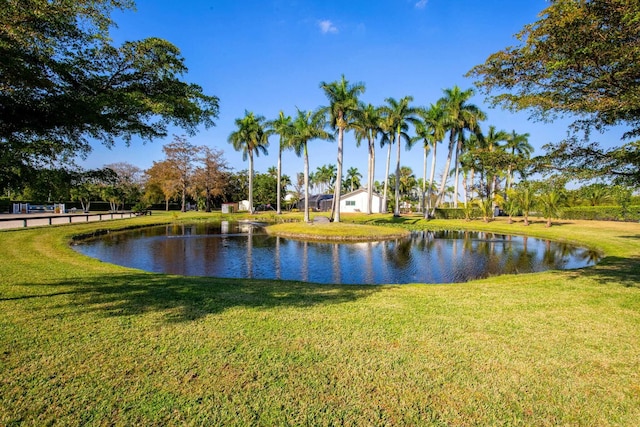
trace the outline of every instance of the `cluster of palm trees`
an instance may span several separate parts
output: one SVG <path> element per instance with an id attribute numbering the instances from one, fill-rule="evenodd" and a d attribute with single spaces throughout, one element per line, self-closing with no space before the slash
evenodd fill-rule
<path id="1" fill-rule="evenodd" d="M 476 195 L 483 200 L 493 200 L 500 184 L 504 179 L 506 188 L 513 184 L 515 171 L 523 172 L 523 162 L 530 157 L 532 149 L 528 142 L 528 134 L 506 133 L 491 126 L 485 135 L 479 125 L 487 117 L 477 106 L 468 102 L 474 94 L 472 89 L 462 90 L 457 86 L 444 90 L 443 96 L 435 103 L 426 108 L 413 105 L 413 97 L 407 96 L 400 99 L 387 98 L 384 105 L 378 107 L 362 102 L 358 97 L 366 90 L 363 83 L 350 84 L 343 75 L 340 80 L 329 83 L 321 82 L 320 87 L 328 98 L 329 105 L 313 111 L 298 110 L 293 118 L 281 112 L 277 118 L 269 121 L 251 112 L 245 112 L 245 116 L 236 120 L 237 129 L 229 137 L 229 142 L 249 160 L 249 205 L 253 207 L 252 194 L 253 154 L 266 153 L 269 137 L 279 135 L 278 156 L 278 181 L 281 176 L 281 155 L 284 150 L 291 149 L 304 158 L 305 221 L 309 221 L 309 176 L 308 143 L 314 139 L 333 140 L 337 134 L 338 148 L 334 182 L 343 183 L 343 144 L 345 132 L 353 130 L 357 146 L 366 140 L 368 153 L 368 166 L 366 186 L 368 193 L 367 214 L 372 213 L 376 143 L 387 147 L 386 170 L 383 191 L 383 206 L 387 204 L 392 148 L 395 143 L 395 177 L 402 177 L 401 154 L 402 141 L 408 150 L 418 143 L 422 143 L 424 154 L 424 175 L 422 181 L 422 210 L 426 216 L 433 215 L 437 207 L 441 205 L 448 190 L 447 183 L 451 173 L 454 185 L 454 206 L 458 207 L 459 184 L 461 176 L 465 204 Z M 436 154 L 438 144 L 448 141 L 448 153 L 439 187 L 435 184 Z M 339 223 L 342 185 L 335 185 L 331 219 Z M 401 179 L 394 179 L 394 215 L 400 216 Z M 431 153 L 430 177 L 427 181 L 427 160 Z M 280 195 L 278 195 L 277 212 L 281 214 Z"/>

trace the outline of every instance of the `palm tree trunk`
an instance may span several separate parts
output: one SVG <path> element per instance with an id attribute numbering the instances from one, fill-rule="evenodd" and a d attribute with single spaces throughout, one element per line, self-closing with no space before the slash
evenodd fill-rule
<path id="1" fill-rule="evenodd" d="M 424 213 L 426 204 L 425 200 L 426 190 L 427 165 L 428 150 L 428 146 L 426 144 L 424 147 L 423 169 L 423 176 L 422 191 L 421 212 Z"/>
<path id="2" fill-rule="evenodd" d="M 279 150 L 278 151 L 277 174 L 277 213 L 278 215 L 282 214 L 281 207 L 281 166 L 282 146 L 282 142 L 280 142 Z"/>
<path id="3" fill-rule="evenodd" d="M 458 208 L 458 195 L 459 175 L 460 167 L 459 156 L 461 155 L 462 147 L 462 141 L 460 137 L 456 145 L 455 158 L 455 171 L 454 194 L 454 208 Z"/>
<path id="4" fill-rule="evenodd" d="M 340 202 L 341 194 L 342 174 L 343 152 L 343 146 L 344 128 L 339 126 L 338 131 L 338 144 L 337 167 L 337 172 L 336 181 L 334 185 L 334 198 L 332 204 L 333 205 L 332 212 L 332 220 L 335 222 L 340 222 Z"/>
<path id="5" fill-rule="evenodd" d="M 304 219 L 305 224 L 310 221 L 309 212 L 309 165 L 307 147 L 306 142 L 303 147 L 304 155 L 304 186 L 305 196 Z"/>
<path id="6" fill-rule="evenodd" d="M 467 185 L 467 173 L 463 171 L 462 182 L 463 191 L 464 197 L 464 206 L 467 207 L 468 200 Z"/>
<path id="7" fill-rule="evenodd" d="M 395 186 L 395 199 L 394 216 L 400 216 L 400 199 L 399 195 L 400 173 L 400 169 L 401 143 L 400 136 L 401 138 L 400 129 L 398 126 L 397 137 L 397 153 L 396 170 L 395 175 L 396 173 Z"/>
<path id="8" fill-rule="evenodd" d="M 436 154 L 437 141 L 433 143 L 432 154 L 432 158 L 430 176 L 428 191 L 428 209 L 430 210 L 432 206 L 432 196 L 434 180 L 435 176 Z M 428 217 L 428 212 L 425 212 L 425 217 Z"/>
<path id="9" fill-rule="evenodd" d="M 249 181 L 248 179 L 249 185 L 248 197 L 249 209 L 249 213 L 252 214 L 254 213 L 253 202 L 253 172 L 254 168 L 253 163 L 253 156 L 251 151 L 250 150 L 248 154 L 249 160 Z"/>
<path id="10" fill-rule="evenodd" d="M 475 175 L 475 169 L 473 168 L 471 168 L 469 174 L 469 185 L 470 189 L 469 190 L 470 197 L 473 201 L 473 186 Z"/>
<path id="11" fill-rule="evenodd" d="M 388 191 L 389 171 L 390 167 L 391 149 L 391 143 L 389 143 L 389 145 L 387 155 L 386 165 L 385 182 L 384 186 L 383 205 L 382 207 L 385 212 L 387 211 L 388 195 Z"/>
<path id="12" fill-rule="evenodd" d="M 375 144 L 374 140 L 370 136 L 369 140 L 368 151 L 369 151 L 368 174 L 368 181 L 367 183 L 368 191 L 367 214 L 372 214 L 373 186 L 373 177 L 375 169 Z"/>
<path id="13" fill-rule="evenodd" d="M 450 164 L 453 156 L 453 152 L 455 144 L 456 136 L 456 132 L 452 129 L 450 133 L 450 137 L 448 155 L 444 171 L 442 180 L 436 201 L 432 210 L 431 215 L 435 215 L 435 210 L 444 197 Z"/>

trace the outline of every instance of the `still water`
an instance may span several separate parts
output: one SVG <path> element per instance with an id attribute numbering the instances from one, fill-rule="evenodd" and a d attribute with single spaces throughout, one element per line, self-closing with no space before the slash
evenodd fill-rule
<path id="1" fill-rule="evenodd" d="M 222 222 L 218 224 L 204 223 L 189 225 L 165 225 L 109 234 L 77 243 L 74 247 L 78 252 L 111 263 L 153 272 L 197 276 L 294 280 L 330 284 L 456 283 L 501 274 L 536 272 L 552 269 L 572 269 L 593 265 L 600 258 L 594 251 L 565 244 L 527 237 L 463 231 L 415 232 L 408 238 L 362 243 L 325 243 L 295 240 L 267 235 L 259 224 Z"/>

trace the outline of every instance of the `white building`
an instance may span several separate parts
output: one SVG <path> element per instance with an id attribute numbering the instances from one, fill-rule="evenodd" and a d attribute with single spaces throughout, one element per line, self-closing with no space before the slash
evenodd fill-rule
<path id="1" fill-rule="evenodd" d="M 341 197 L 340 206 L 340 212 L 347 213 L 367 213 L 368 192 L 366 188 L 361 188 L 346 194 Z M 375 192 L 373 192 L 372 201 L 371 213 L 379 213 L 384 212 L 382 204 L 382 197 Z"/>

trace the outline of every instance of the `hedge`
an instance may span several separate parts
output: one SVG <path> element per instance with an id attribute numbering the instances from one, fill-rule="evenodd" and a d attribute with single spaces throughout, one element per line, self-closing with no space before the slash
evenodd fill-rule
<path id="1" fill-rule="evenodd" d="M 624 212 L 621 206 L 587 206 L 566 208 L 562 210 L 561 219 L 576 220 L 592 220 L 615 221 L 640 221 L 640 205 L 628 206 L 626 213 Z"/>

